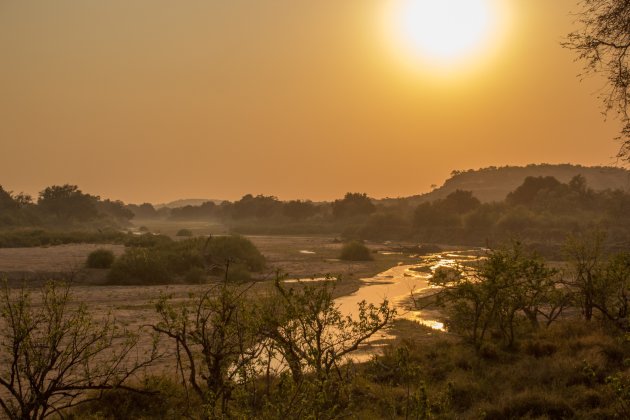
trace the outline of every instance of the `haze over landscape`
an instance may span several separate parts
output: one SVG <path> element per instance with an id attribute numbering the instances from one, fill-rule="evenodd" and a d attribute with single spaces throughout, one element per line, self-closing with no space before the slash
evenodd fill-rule
<path id="1" fill-rule="evenodd" d="M 375 420 L 630 419 L 630 0 L 356 0 L 332 1 L 258 0 L 0 0 L 0 420 L 356 419 Z"/>
<path id="2" fill-rule="evenodd" d="M 0 85 L 0 125 L 2 182 L 14 190 L 35 194 L 48 184 L 79 184 L 84 191 L 128 202 L 166 202 L 181 198 L 208 197 L 233 200 L 247 193 L 275 195 L 283 199 L 331 200 L 349 191 L 363 191 L 374 197 L 409 196 L 429 191 L 431 184 L 441 185 L 451 170 L 547 162 L 607 165 L 616 163 L 618 124 L 604 121 L 597 98 L 604 80 L 596 76 L 579 82 L 583 64 L 574 62 L 576 55 L 559 45 L 573 28 L 576 0 L 517 0 L 497 3 L 492 16 L 492 43 L 482 39 L 479 54 L 450 64 L 449 70 L 419 65 L 411 52 L 404 51 L 391 28 L 399 23 L 392 7 L 401 1 L 354 0 L 341 2 L 249 1 L 59 1 L 51 2 L 3 2 L 0 6 Z M 458 30 L 455 26 L 429 35 L 443 40 Z"/>

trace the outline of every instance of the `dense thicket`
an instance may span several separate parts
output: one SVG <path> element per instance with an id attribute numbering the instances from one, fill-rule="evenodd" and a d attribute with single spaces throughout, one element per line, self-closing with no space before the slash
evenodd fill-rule
<path id="1" fill-rule="evenodd" d="M 176 241 L 165 236 L 148 234 L 137 237 L 137 242 L 128 242 L 128 246 L 123 254 L 114 261 L 108 274 L 108 282 L 116 284 L 164 284 L 176 282 L 198 283 L 203 282 L 211 275 L 224 275 L 225 266 L 230 266 L 229 279 L 236 281 L 250 280 L 249 273 L 261 271 L 265 265 L 265 258 L 249 239 L 235 235 L 230 236 L 200 237 Z"/>
<path id="2" fill-rule="evenodd" d="M 40 192 L 36 202 L 31 196 L 22 193 L 18 194 L 6 190 L 0 185 L 0 228 L 34 227 L 32 226 L 62 228 L 111 227 L 118 227 L 128 225 L 134 214 L 122 201 L 115 201 L 84 193 L 75 185 L 54 185 L 46 188 Z"/>

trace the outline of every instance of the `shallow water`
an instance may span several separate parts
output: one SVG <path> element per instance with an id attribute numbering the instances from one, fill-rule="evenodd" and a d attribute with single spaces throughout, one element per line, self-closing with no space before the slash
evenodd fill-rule
<path id="1" fill-rule="evenodd" d="M 478 251 L 445 252 L 418 257 L 418 263 L 409 265 L 399 265 L 370 278 L 362 279 L 363 285 L 353 294 L 341 297 L 336 300 L 342 313 L 358 318 L 358 304 L 364 300 L 369 304 L 380 305 L 384 299 L 388 299 L 391 305 L 395 307 L 397 311 L 396 318 L 411 320 L 425 325 L 438 331 L 444 331 L 444 324 L 438 320 L 432 318 L 428 312 L 414 309 L 409 303 L 413 293 L 422 294 L 432 287 L 427 283 L 437 268 L 442 267 L 455 267 L 459 264 L 478 259 Z M 387 329 L 374 335 L 369 345 L 365 346 L 359 354 L 352 358 L 358 361 L 371 357 L 385 341 L 393 340 L 394 336 Z"/>

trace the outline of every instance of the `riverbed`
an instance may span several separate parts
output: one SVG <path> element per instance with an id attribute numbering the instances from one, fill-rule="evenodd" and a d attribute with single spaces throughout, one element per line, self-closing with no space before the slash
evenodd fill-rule
<path id="1" fill-rule="evenodd" d="M 397 311 L 395 319 L 403 319 L 413 321 L 426 326 L 438 332 L 445 332 L 445 327 L 443 321 L 435 318 L 434 312 L 414 308 L 412 295 L 419 296 L 428 292 L 433 287 L 428 283 L 438 267 L 449 267 L 454 268 L 479 259 L 482 251 L 478 249 L 470 250 L 441 252 L 424 256 L 418 256 L 418 262 L 411 264 L 400 264 L 372 277 L 361 279 L 362 285 L 356 292 L 336 299 L 342 314 L 358 317 L 358 306 L 361 301 L 378 306 L 386 299 Z M 386 328 L 372 337 L 369 343 L 362 348 L 353 358 L 357 362 L 370 357 L 396 338 L 391 329 Z"/>

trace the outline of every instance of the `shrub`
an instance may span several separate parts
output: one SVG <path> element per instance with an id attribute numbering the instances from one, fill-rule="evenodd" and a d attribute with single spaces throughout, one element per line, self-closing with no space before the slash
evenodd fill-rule
<path id="1" fill-rule="evenodd" d="M 525 345 L 524 349 L 525 353 L 532 356 L 536 358 L 546 357 L 551 356 L 557 352 L 557 345 L 552 342 L 541 341 L 535 340 L 529 340 Z"/>
<path id="2" fill-rule="evenodd" d="M 108 275 L 109 282 L 116 284 L 161 284 L 170 282 L 172 278 L 165 259 L 161 254 L 150 249 L 142 248 L 128 248 L 123 255 L 114 262 Z"/>
<path id="3" fill-rule="evenodd" d="M 229 280 L 241 282 L 250 280 L 249 271 L 260 271 L 264 266 L 264 258 L 253 244 L 245 238 L 238 236 L 231 236 L 206 238 L 200 237 L 174 241 L 165 236 L 143 235 L 139 238 L 139 243 L 148 243 L 149 247 L 135 246 L 127 248 L 125 252 L 113 265 L 108 278 L 111 283 L 120 284 L 161 284 L 170 282 L 178 276 L 188 283 L 204 283 L 207 266 L 213 267 L 212 274 L 224 276 L 226 263 L 231 262 Z"/>
<path id="4" fill-rule="evenodd" d="M 353 241 L 346 244 L 342 247 L 340 258 L 341 260 L 352 261 L 369 261 L 373 259 L 368 248 L 360 242 Z"/>
<path id="5" fill-rule="evenodd" d="M 87 258 L 86 264 L 88 268 L 92 268 L 107 269 L 111 267 L 115 259 L 114 253 L 110 250 L 100 248 L 90 253 Z"/>
<path id="6" fill-rule="evenodd" d="M 479 384 L 475 382 L 475 380 L 468 377 L 463 377 L 447 383 L 447 394 L 451 407 L 457 411 L 465 411 L 474 405 L 482 396 L 479 388 Z"/>
<path id="7" fill-rule="evenodd" d="M 243 265 L 249 270 L 255 272 L 261 271 L 265 265 L 265 258 L 250 240 L 238 235 L 231 235 L 229 236 L 217 236 L 207 239 L 204 248 L 204 254 L 207 255 L 211 263 L 223 266 L 228 260 Z"/>
<path id="8" fill-rule="evenodd" d="M 184 279 L 185 284 L 202 284 L 206 282 L 206 273 L 204 269 L 197 267 L 193 267 L 185 274 Z"/>
<path id="9" fill-rule="evenodd" d="M 251 275 L 245 266 L 239 264 L 235 264 L 230 266 L 227 275 L 227 281 L 234 283 L 243 283 L 251 281 Z"/>
<path id="10" fill-rule="evenodd" d="M 167 245 L 174 242 L 171 238 L 165 235 L 155 235 L 150 233 L 146 233 L 141 235 L 130 235 L 125 242 L 124 245 L 130 247 L 155 247 L 161 245 Z"/>
<path id="11" fill-rule="evenodd" d="M 187 229 L 180 229 L 176 234 L 176 236 L 181 237 L 191 237 L 193 236 L 193 232 L 191 230 Z"/>
<path id="12" fill-rule="evenodd" d="M 85 303 L 76 302 L 68 284 L 48 282 L 42 288 L 32 290 L 11 288 L 6 281 L 0 287 L 0 360 L 0 415 L 8 419 L 41 419 L 50 417 L 76 405 L 77 401 L 84 400 L 88 393 L 113 389 L 128 388 L 125 382 L 154 361 L 156 356 L 155 350 L 145 351 L 137 347 L 139 336 L 126 330 L 122 325 L 109 316 L 94 319 Z"/>
<path id="13" fill-rule="evenodd" d="M 0 248 L 27 247 L 33 247 L 79 243 L 103 244 L 104 243 L 124 243 L 130 236 L 124 233 L 112 230 L 75 232 L 73 231 L 53 231 L 37 229 L 23 229 L 0 232 Z"/>
<path id="14" fill-rule="evenodd" d="M 550 418 L 555 419 L 572 418 L 575 414 L 573 410 L 565 401 L 554 395 L 548 395 L 534 391 L 525 391 L 519 394 L 505 402 L 502 408 L 493 410 L 489 410 L 486 414 L 486 419 L 530 418 Z"/>
<path id="15" fill-rule="evenodd" d="M 142 381 L 140 388 L 143 392 L 131 392 L 125 389 L 115 389 L 107 390 L 98 394 L 89 395 L 89 401 L 76 407 L 66 418 L 74 420 L 88 419 L 170 419 L 186 417 L 186 395 L 182 386 L 166 376 L 151 376 Z"/>

